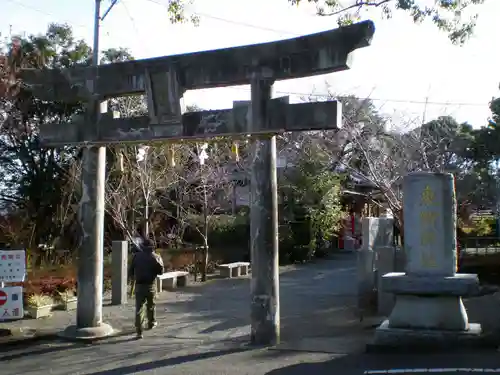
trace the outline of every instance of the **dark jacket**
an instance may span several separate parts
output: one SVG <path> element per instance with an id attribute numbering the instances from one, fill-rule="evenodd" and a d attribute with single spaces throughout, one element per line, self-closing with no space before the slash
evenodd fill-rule
<path id="1" fill-rule="evenodd" d="M 134 254 L 132 261 L 129 268 L 129 278 L 135 280 L 136 284 L 152 284 L 155 282 L 157 275 L 164 273 L 164 267 L 162 259 L 159 255 L 153 252 L 152 249 L 145 249 L 141 251 Z"/>

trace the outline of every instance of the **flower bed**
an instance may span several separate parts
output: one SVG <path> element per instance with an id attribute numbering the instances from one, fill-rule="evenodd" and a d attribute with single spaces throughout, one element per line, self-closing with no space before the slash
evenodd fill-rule
<path id="1" fill-rule="evenodd" d="M 16 283 L 12 285 L 23 286 L 23 298 L 26 305 L 27 302 L 27 298 L 32 295 L 47 295 L 53 297 L 57 297 L 59 294 L 72 289 L 77 290 L 77 285 L 76 268 L 73 266 L 62 266 L 62 267 L 33 270 L 28 271 L 25 283 Z M 104 287 L 110 287 L 110 281 L 111 271 L 105 267 L 104 274 Z"/>

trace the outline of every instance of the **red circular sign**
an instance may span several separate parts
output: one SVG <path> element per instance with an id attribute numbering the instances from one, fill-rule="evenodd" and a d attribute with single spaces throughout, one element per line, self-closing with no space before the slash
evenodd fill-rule
<path id="1" fill-rule="evenodd" d="M 0 290 L 0 306 L 2 306 L 7 302 L 8 298 L 7 294 L 2 290 Z"/>

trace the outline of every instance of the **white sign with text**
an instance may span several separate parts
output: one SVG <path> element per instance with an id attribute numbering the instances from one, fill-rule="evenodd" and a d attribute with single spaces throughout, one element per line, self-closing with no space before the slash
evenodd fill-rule
<path id="1" fill-rule="evenodd" d="M 20 286 L 16 286 L 14 287 L 8 287 L 0 288 L 0 321 L 10 320 L 17 319 L 21 319 L 24 317 L 23 304 L 23 288 Z"/>
<path id="2" fill-rule="evenodd" d="M 25 250 L 0 250 L 0 282 L 24 282 L 26 274 L 26 267 Z"/>

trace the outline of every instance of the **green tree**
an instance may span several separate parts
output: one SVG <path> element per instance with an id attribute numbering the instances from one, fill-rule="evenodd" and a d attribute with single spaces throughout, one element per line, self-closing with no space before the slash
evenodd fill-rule
<path id="1" fill-rule="evenodd" d="M 309 242 L 306 257 L 302 253 L 300 261 L 309 258 L 321 247 L 319 241 L 329 241 L 339 232 L 341 220 L 344 214 L 341 203 L 341 185 L 343 176 L 331 169 L 331 165 L 328 153 L 322 152 L 316 148 L 312 149 L 302 148 L 298 157 L 294 162 L 294 167 L 287 170 L 280 181 L 282 195 L 288 195 L 283 208 L 284 212 L 291 212 L 295 214 L 291 219 L 297 219 L 296 215 L 303 216 L 305 222 L 300 224 L 309 226 Z"/>
<path id="2" fill-rule="evenodd" d="M 193 3 L 193 0 L 167 0 L 166 6 L 169 19 L 172 24 L 190 22 L 197 26 L 199 21 L 199 17 L 194 14 L 188 15 L 186 8 L 189 5 Z"/>
<path id="3" fill-rule="evenodd" d="M 488 125 L 478 129 L 475 133 L 475 139 L 470 151 L 471 155 L 477 163 L 481 164 L 484 166 L 496 161 L 500 156 L 500 98 L 495 98 L 490 102 L 491 118 Z"/>
<path id="4" fill-rule="evenodd" d="M 16 208 L 19 215 L 28 218 L 27 223 L 32 226 L 31 237 L 25 245 L 35 245 L 54 241 L 61 236 L 74 213 L 73 208 L 76 196 L 67 190 L 67 186 L 74 186 L 72 176 L 68 173 L 73 162 L 78 156 L 74 148 L 68 147 L 59 150 L 41 147 L 38 129 L 42 123 L 65 121 L 71 116 L 82 111 L 81 103 L 71 104 L 41 101 L 33 96 L 21 86 L 16 95 L 5 99 L 5 116 L 1 124 L 0 145 L 0 177 L 3 185 L 0 191 L 0 200 Z M 69 67 L 75 64 L 85 64 L 89 63 L 90 49 L 83 41 L 74 39 L 70 26 L 51 24 L 44 35 L 31 35 L 26 38 L 17 38 L 16 43 L 20 50 L 12 66 L 28 66 L 38 68 Z M 12 43 L 11 50 L 17 47 Z M 64 203 L 66 207 L 60 207 Z"/>
<path id="5" fill-rule="evenodd" d="M 433 6 L 428 6 L 429 2 L 424 0 L 357 0 L 349 2 L 347 6 L 345 1 L 337 0 L 288 0 L 293 5 L 299 5 L 300 3 L 307 2 L 316 4 L 318 14 L 322 16 L 338 16 L 338 21 L 340 25 L 349 24 L 362 18 L 362 11 L 373 8 L 380 9 L 382 15 L 387 18 L 391 18 L 393 11 L 402 11 L 407 13 L 411 17 L 414 22 L 421 22 L 427 19 L 431 20 L 440 30 L 447 32 L 450 39 L 453 43 L 460 44 L 464 43 L 470 36 L 473 32 L 477 19 L 477 15 L 475 15 L 467 21 L 463 19 L 462 15 L 467 9 L 474 5 L 484 4 L 484 0 L 435 0 Z"/>
<path id="6" fill-rule="evenodd" d="M 485 128 L 475 129 L 468 123 L 459 123 L 453 118 L 449 116 L 442 116 L 427 123 L 415 130 L 424 133 L 423 139 L 431 140 L 422 146 L 425 152 L 415 156 L 418 158 L 425 154 L 427 164 L 430 170 L 436 170 L 453 173 L 455 177 L 458 206 L 464 208 L 471 206 L 488 208 L 492 206 L 496 197 L 495 188 L 496 173 L 489 157 L 486 162 L 474 149 L 480 135 L 484 132 Z M 459 210 L 466 216 L 468 210 Z"/>

